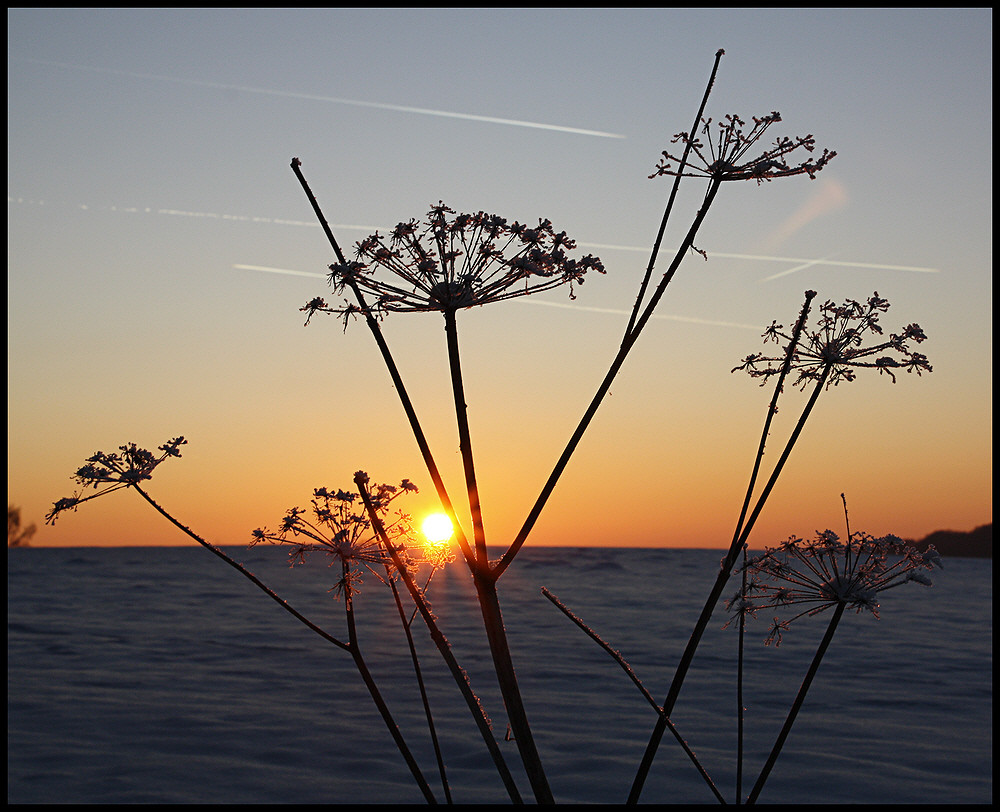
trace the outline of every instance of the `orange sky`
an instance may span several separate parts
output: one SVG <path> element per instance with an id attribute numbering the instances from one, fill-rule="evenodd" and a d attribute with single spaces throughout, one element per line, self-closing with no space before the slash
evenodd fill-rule
<path id="1" fill-rule="evenodd" d="M 131 493 L 115 493 L 42 528 L 51 502 L 73 492 L 72 474 L 90 454 L 129 442 L 152 448 L 180 434 L 189 439 L 182 458 L 164 463 L 148 488 L 180 520 L 218 544 L 240 544 L 320 487 L 349 488 L 358 468 L 382 482 L 410 478 L 422 489 L 409 508 L 418 515 L 436 508 L 431 486 L 389 379 L 364 324 L 319 317 L 306 329 L 299 308 L 315 295 L 333 298 L 321 276 L 333 257 L 287 164 L 296 154 L 343 246 L 425 212 L 437 200 L 530 223 L 544 216 L 604 261 L 608 274 L 588 279 L 571 302 L 565 290 L 463 312 L 459 318 L 467 396 L 488 538 L 499 549 L 514 536 L 615 353 L 663 210 L 669 181 L 647 179 L 672 134 L 689 127 L 717 48 L 727 48 L 707 114 L 783 112 L 784 134 L 811 134 L 839 155 L 818 177 L 725 185 L 696 243 L 709 256 L 687 258 L 556 489 L 529 544 L 726 547 L 738 514 L 771 391 L 731 368 L 762 347 L 760 333 L 773 320 L 792 323 L 809 288 L 822 300 L 865 299 L 876 290 L 893 304 L 882 320 L 887 332 L 921 324 L 932 375 L 865 376 L 823 394 L 752 539 L 757 546 L 843 524 L 840 493 L 847 494 L 854 529 L 916 538 L 938 529 L 968 530 L 992 520 L 992 188 L 979 159 L 932 171 L 962 121 L 964 155 L 990 155 L 991 29 L 976 10 L 554 10 L 540 15 L 486 10 L 380 18 L 376 11 L 230 12 L 50 9 L 9 11 L 8 165 L 8 498 L 38 530 L 35 546 L 190 543 Z M 440 315 L 394 313 L 382 323 L 455 502 L 461 504 L 461 472 Z M 677 244 L 703 193 L 695 181 L 682 194 L 664 251 Z M 789 389 L 764 464 L 773 461 L 805 399 Z M 315 13 L 338 25 L 301 25 Z M 378 25 L 378 41 L 353 35 Z"/>

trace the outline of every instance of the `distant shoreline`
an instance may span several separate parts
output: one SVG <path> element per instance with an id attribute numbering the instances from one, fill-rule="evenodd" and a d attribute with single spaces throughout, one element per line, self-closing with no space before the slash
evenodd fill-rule
<path id="1" fill-rule="evenodd" d="M 969 532 L 942 530 L 936 531 L 918 541 L 909 541 L 920 551 L 926 550 L 932 544 L 943 557 L 992 558 L 993 537 L 992 532 L 992 523 L 980 526 Z"/>
<path id="2" fill-rule="evenodd" d="M 906 541 L 922 552 L 932 544 L 943 557 L 984 558 L 992 559 L 992 522 L 967 532 L 947 530 L 934 531 L 920 540 L 910 539 Z M 11 549 L 147 549 L 151 547 L 164 548 L 197 548 L 197 543 L 185 544 L 131 545 L 19 545 L 7 547 Z M 660 549 L 683 550 L 722 550 L 715 547 L 630 546 L 622 545 L 608 546 L 617 549 L 640 549 L 649 550 Z M 531 549 L 601 549 L 597 546 L 562 545 L 530 545 Z M 218 545 L 227 549 L 231 548 L 246 549 L 246 544 Z"/>

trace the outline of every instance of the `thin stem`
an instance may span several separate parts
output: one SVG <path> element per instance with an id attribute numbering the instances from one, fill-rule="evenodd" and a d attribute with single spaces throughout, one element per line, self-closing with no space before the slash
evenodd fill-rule
<path id="1" fill-rule="evenodd" d="M 642 683 L 631 667 L 621 654 L 615 650 L 606 642 L 588 625 L 578 616 L 574 613 L 547 588 L 541 587 L 541 593 L 586 634 L 612 657 L 624 671 L 650 705 L 659 713 L 662 713 L 662 709 Z"/>
<path id="2" fill-rule="evenodd" d="M 754 804 L 759 796 L 789 734 L 798 713 L 801 708 L 812 681 L 827 650 L 846 607 L 846 603 L 838 602 L 834 614 L 806 674 L 783 726 L 760 775 L 747 799 L 747 804 Z"/>
<path id="3" fill-rule="evenodd" d="M 727 555 L 682 656 L 663 707 L 668 717 L 672 712 L 683 683 L 705 630 L 729 578 L 736 559 L 736 552 L 747 540 L 816 402 L 826 383 L 831 367 L 827 365 L 823 371 L 770 477 L 742 531 Z M 643 756 L 628 799 L 628 804 L 637 804 L 646 778 L 665 728 L 662 722 L 658 720 Z"/>
<path id="4" fill-rule="evenodd" d="M 407 619 L 395 581 L 392 577 L 390 568 L 387 563 L 386 568 L 387 579 L 389 583 L 406 638 L 423 707 L 443 789 L 447 804 L 453 803 L 445 766 L 428 697 L 425 686 L 417 652 L 413 637 L 410 623 Z"/>
<path id="5" fill-rule="evenodd" d="M 361 652 L 358 638 L 349 578 L 350 574 L 348 561 L 342 558 L 341 563 L 344 581 L 347 586 L 344 591 L 344 602 L 349 638 L 350 651 L 358 671 L 362 678 L 399 750 L 426 800 L 430 804 L 438 803 L 430 787 L 403 738 L 382 696 Z"/>
<path id="6" fill-rule="evenodd" d="M 158 512 L 175 526 L 203 547 L 237 570 L 279 605 L 314 632 L 329 642 L 346 651 L 350 651 L 350 645 L 332 636 L 289 605 L 288 603 L 242 565 L 230 557 L 219 548 L 202 538 L 180 522 L 159 505 L 150 495 L 139 486 L 133 484 L 132 487 Z"/>
<path id="7" fill-rule="evenodd" d="M 713 179 L 710 183 L 703 203 L 670 266 L 659 283 L 639 319 L 624 340 L 611 366 L 550 475 L 515 539 L 493 569 L 494 574 L 498 579 L 511 563 L 529 535 L 574 452 L 626 359 L 652 315 L 665 290 L 692 244 L 716 195 L 721 184 L 721 180 Z"/>
<path id="8" fill-rule="evenodd" d="M 541 591 L 551 602 L 612 657 L 626 673 L 647 701 L 660 716 L 664 718 L 665 723 L 719 802 L 724 804 L 725 800 L 709 775 L 687 743 L 681 736 L 673 722 L 663 714 L 663 710 L 655 701 L 652 696 L 638 678 L 634 671 L 621 654 L 613 649 L 592 629 L 570 610 L 553 594 L 543 586 Z"/>
<path id="9" fill-rule="evenodd" d="M 449 363 L 460 447 L 473 526 L 476 560 L 479 568 L 488 568 L 488 557 L 482 513 L 473 454 L 459 350 L 456 314 L 454 309 L 447 309 L 444 313 Z"/>
<path id="10" fill-rule="evenodd" d="M 766 443 L 774 416 L 777 412 L 777 402 L 783 391 L 784 383 L 794 358 L 795 351 L 806 323 L 812 300 L 816 295 L 816 291 L 806 291 L 805 298 L 799 317 L 795 325 L 774 390 L 764 423 L 755 460 L 731 546 L 735 545 L 742 531 L 743 525 L 756 483 L 764 453 Z"/>
<path id="11" fill-rule="evenodd" d="M 399 371 L 378 322 L 364 298 L 356 283 L 349 279 L 349 284 L 379 349 L 409 423 L 420 452 L 443 508 L 453 523 L 456 540 L 470 565 L 476 559 L 459 522 L 413 405 Z M 296 158 L 291 161 L 291 168 L 299 181 L 339 261 L 345 263 L 344 255 L 318 203 L 301 170 L 301 162 Z"/>
<path id="12" fill-rule="evenodd" d="M 399 750 L 428 803 L 437 804 L 436 800 L 403 738 L 356 645 L 356 633 L 353 622 L 353 614 L 349 615 L 349 642 L 345 643 L 333 637 L 290 606 L 273 591 L 245 568 L 214 545 L 206 541 L 176 519 L 151 498 L 148 493 L 137 485 L 131 486 L 158 512 L 187 535 L 241 573 L 282 607 L 309 628 L 329 642 L 350 653 L 366 686 Z"/>
<path id="13" fill-rule="evenodd" d="M 738 716 L 737 745 L 736 790 L 736 805 L 740 804 L 742 796 L 742 778 L 744 747 L 744 709 L 743 688 L 745 627 L 746 615 L 745 611 L 740 611 L 739 618 L 738 653 L 737 696 L 737 712 Z M 746 571 L 747 551 L 744 545 L 743 556 L 743 564 L 741 592 L 741 598 L 746 601 L 747 595 L 747 576 Z"/>
<path id="14" fill-rule="evenodd" d="M 438 649 L 469 708 L 506 789 L 513 803 L 519 804 L 523 803 L 515 783 L 492 732 L 489 720 L 478 698 L 472 689 L 467 675 L 457 661 L 447 639 L 438 626 L 434 615 L 424 595 L 408 571 L 398 552 L 388 538 L 384 526 L 375 509 L 364 479 L 360 473 L 354 478 L 372 524 L 372 528 L 381 541 L 429 630 L 432 640 Z"/>
<path id="15" fill-rule="evenodd" d="M 657 259 L 661 244 L 679 187 L 683 173 L 695 134 L 701 121 L 707 101 L 712 90 L 721 59 L 725 52 L 721 48 L 716 55 L 715 62 L 702 101 L 694 120 L 691 132 L 691 137 L 687 140 L 658 231 L 651 253 L 650 259 L 633 306 L 625 333 L 626 339 L 631 332 L 636 319 Z"/>

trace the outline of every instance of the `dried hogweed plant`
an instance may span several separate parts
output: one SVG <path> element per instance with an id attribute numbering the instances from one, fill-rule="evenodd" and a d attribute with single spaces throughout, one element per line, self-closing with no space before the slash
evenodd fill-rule
<path id="1" fill-rule="evenodd" d="M 790 363 L 790 369 L 795 370 L 797 377 L 793 385 L 804 389 L 811 383 L 818 382 L 827 386 L 855 380 L 859 369 L 875 369 L 896 382 L 894 370 L 921 373 L 933 371 L 926 356 L 909 348 L 909 342 L 922 343 L 927 337 L 918 324 L 908 324 L 899 334 L 891 333 L 888 339 L 865 344 L 866 339 L 883 336 L 883 330 L 879 322 L 880 315 L 889 310 L 890 303 L 875 292 L 865 303 L 849 299 L 840 305 L 828 300 L 820 309 L 821 315 L 816 329 L 810 331 L 798 342 Z M 784 352 L 781 356 L 767 356 L 761 352 L 748 355 L 733 371 L 744 370 L 753 377 L 762 379 L 762 387 L 772 376 L 779 375 L 786 360 Z M 792 340 L 782 326 L 773 321 L 764 334 L 765 341 L 781 344 Z"/>
<path id="2" fill-rule="evenodd" d="M 691 164 L 667 151 L 663 151 L 661 160 L 651 178 L 667 175 L 710 178 L 719 181 L 755 180 L 759 183 L 783 177 L 805 174 L 812 178 L 837 154 L 825 148 L 820 156 L 789 164 L 787 157 L 801 149 L 811 153 L 815 150 L 815 140 L 812 135 L 794 138 L 780 137 L 772 145 L 762 149 L 758 144 L 773 125 L 781 121 L 780 113 L 774 112 L 760 118 L 753 117 L 753 127 L 747 132 L 745 122 L 737 115 L 728 115 L 713 128 L 711 119 L 702 119 L 700 132 L 704 137 L 704 141 L 695 134 L 684 132 L 676 135 L 672 142 L 682 144 L 696 156 L 698 162 Z"/>
<path id="3" fill-rule="evenodd" d="M 879 616 L 879 594 L 910 582 L 931 587 L 932 581 L 926 571 L 942 566 L 940 557 L 933 546 L 922 553 L 893 535 L 877 537 L 861 532 L 851 532 L 845 497 L 842 493 L 847 534 L 844 541 L 832 530 L 824 530 L 808 540 L 793 536 L 778 546 L 748 558 L 743 567 L 743 588 L 726 606 L 741 622 L 762 612 L 791 610 L 794 614 L 784 619 L 774 616 L 764 644 L 778 646 L 789 625 L 798 619 L 832 611 L 832 616 L 765 764 L 746 801 L 750 805 L 757 801 L 784 745 L 839 623 L 847 610 Z"/>
<path id="4" fill-rule="evenodd" d="M 187 442 L 181 436 L 159 447 L 159 455 L 131 443 L 120 447 L 119 453 L 96 452 L 73 477 L 85 490 L 91 486 L 99 491 L 86 497 L 80 493 L 56 501 L 45 522 L 53 525 L 64 511 L 75 511 L 80 504 L 121 489 L 131 489 L 186 535 L 234 568 L 304 625 L 352 657 L 356 668 L 414 780 L 427 803 L 437 803 L 436 796 L 420 768 L 368 666 L 360 645 L 353 598 L 360 588 L 365 571 L 390 590 L 405 633 L 435 752 L 445 800 L 452 800 L 411 629 L 413 615 L 406 614 L 395 583 L 401 580 L 432 631 L 432 636 L 472 712 L 498 772 L 514 802 L 520 802 L 517 789 L 483 709 L 465 674 L 451 653 L 446 639 L 436 626 L 436 620 L 423 592 L 435 571 L 451 561 L 450 551 L 437 545 L 421 545 L 411 526 L 409 516 L 399 511 L 389 521 L 388 508 L 392 501 L 417 489 L 408 479 L 398 486 L 370 484 L 364 471 L 355 475 L 358 492 L 321 488 L 314 490 L 311 513 L 296 507 L 287 511 L 278 530 L 256 529 L 251 535 L 250 547 L 263 542 L 288 546 L 291 563 L 301 563 L 309 553 L 323 553 L 341 573 L 330 592 L 343 599 L 347 629 L 346 641 L 328 632 L 295 609 L 242 564 L 186 526 L 151 497 L 146 488 L 154 469 L 168 458 L 181 456 L 179 448 Z M 417 571 L 428 569 L 424 585 L 416 584 Z"/>
<path id="5" fill-rule="evenodd" d="M 683 260 L 694 250 L 697 235 L 723 183 L 742 181 L 762 182 L 797 176 L 814 178 L 837 153 L 825 149 L 817 156 L 814 136 L 777 138 L 764 145 L 782 119 L 776 112 L 754 120 L 749 128 L 739 116 L 725 116 L 717 125 L 704 115 L 723 52 L 719 50 L 692 129 L 675 137 L 682 154 L 665 153 L 650 178 L 674 178 L 648 261 L 619 349 L 514 538 L 500 540 L 498 557 L 489 557 L 463 378 L 458 326 L 458 312 L 566 286 L 572 299 L 588 273 L 606 273 L 602 261 L 590 255 L 571 257 L 577 244 L 545 218 L 532 227 L 483 212 L 463 215 L 438 202 L 423 219 L 406 219 L 385 235 L 376 233 L 357 243 L 351 260 L 345 256 L 296 158 L 290 164 L 335 255 L 327 277 L 339 305 L 317 296 L 302 306 L 307 326 L 318 313 L 364 321 L 378 347 L 437 496 L 454 527 L 454 541 L 474 585 L 493 668 L 513 739 L 535 802 L 555 802 L 520 690 L 496 585 L 522 548 L 581 440 Z M 446 637 L 431 604 L 430 576 L 444 563 L 415 541 L 406 516 L 388 513 L 390 504 L 415 488 L 408 479 L 393 487 L 373 484 L 362 470 L 355 474 L 353 491 L 315 489 L 310 509 L 290 508 L 277 530 L 257 529 L 251 542 L 286 545 L 294 562 L 314 553 L 326 555 L 339 570 L 333 593 L 343 601 L 348 630 L 346 641 L 333 636 L 299 614 L 244 567 L 194 533 L 153 501 L 144 487 L 153 469 L 168 457 L 179 455 L 180 438 L 160 447 L 161 456 L 127 445 L 119 455 L 96 455 L 76 474 L 79 484 L 102 489 L 95 495 L 59 500 L 49 518 L 113 489 L 132 488 L 172 523 L 242 573 L 306 625 L 351 656 L 426 802 L 437 799 L 398 728 L 365 662 L 358 639 L 353 598 L 365 580 L 392 597 L 405 633 L 416 680 L 420 686 L 445 802 L 453 801 L 411 629 L 418 616 L 457 684 L 513 804 L 523 800 L 495 738 L 488 717 Z M 923 332 L 914 324 L 888 339 L 864 343 L 882 332 L 877 319 L 889 306 L 877 294 L 865 304 L 823 305 L 816 330 L 807 327 L 814 293 L 810 290 L 791 331 L 773 323 L 764 337 L 785 346 L 772 357 L 754 353 L 737 368 L 775 384 L 745 497 L 730 546 L 662 704 L 655 702 L 626 661 L 550 593 L 546 596 L 613 655 L 653 707 L 653 729 L 627 800 L 636 804 L 664 732 L 669 730 L 720 803 L 723 797 L 670 718 L 704 631 L 758 518 L 820 392 L 833 383 L 852 380 L 858 368 L 873 367 L 895 379 L 894 371 L 931 371 L 925 356 L 909 351 L 909 342 L 923 342 Z M 399 312 L 438 312 L 443 318 L 469 527 L 463 527 L 380 323 L 385 316 Z M 767 481 L 757 493 L 764 450 L 785 382 L 794 372 L 796 385 L 816 384 Z M 705 181 L 705 192 L 664 272 L 653 282 L 665 230 L 673 214 L 680 182 Z"/>
<path id="6" fill-rule="evenodd" d="M 387 239 L 377 232 L 356 244 L 355 260 L 330 265 L 329 281 L 338 295 L 352 287 L 374 298 L 367 305 L 374 312 L 450 311 L 542 292 L 568 283 L 571 298 L 575 298 L 573 284 L 582 284 L 588 271 L 606 272 L 600 260 L 590 255 L 577 259 L 566 254 L 577 246 L 564 232 L 556 233 L 549 220 L 541 220 L 532 228 L 485 212 L 464 215 L 440 203 L 431 207 L 424 222 L 413 219 L 396 225 Z M 317 312 L 333 312 L 345 317 L 358 313 L 358 305 L 350 301 L 342 307 L 328 307 L 324 299 L 316 297 L 301 309 L 310 317 Z"/>
<path id="7" fill-rule="evenodd" d="M 371 520 L 358 493 L 337 489 L 318 488 L 314 492 L 311 511 L 295 507 L 289 509 L 276 532 L 261 527 L 253 531 L 251 544 L 270 543 L 290 546 L 289 556 L 293 563 L 303 563 L 308 553 L 319 552 L 331 559 L 331 565 L 340 568 L 341 577 L 330 591 L 348 601 L 359 590 L 366 572 L 386 583 L 393 577 L 391 551 L 371 529 Z M 383 522 L 390 543 L 408 571 L 415 571 L 421 562 L 421 549 L 414 541 L 414 534 L 409 515 L 398 513 L 392 523 Z M 384 512 L 393 500 L 417 489 L 408 479 L 397 486 L 383 484 L 374 486 L 372 500 L 376 510 Z"/>

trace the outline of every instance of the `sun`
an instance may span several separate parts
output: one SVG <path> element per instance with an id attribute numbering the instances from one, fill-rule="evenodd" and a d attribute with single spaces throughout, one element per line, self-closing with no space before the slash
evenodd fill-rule
<path id="1" fill-rule="evenodd" d="M 437 544 L 442 543 L 450 539 L 453 534 L 453 526 L 449 517 L 443 513 L 432 513 L 423 520 L 421 527 L 423 533 L 430 543 Z"/>

